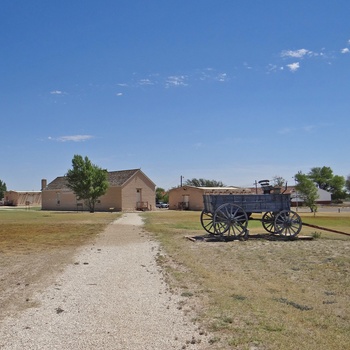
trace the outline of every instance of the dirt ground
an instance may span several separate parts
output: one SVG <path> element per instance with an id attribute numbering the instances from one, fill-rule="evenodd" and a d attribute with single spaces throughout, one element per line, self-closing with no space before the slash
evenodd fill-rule
<path id="1" fill-rule="evenodd" d="M 37 293 L 42 291 L 53 283 L 58 275 L 69 265 L 75 263 L 75 255 L 80 247 L 62 247 L 55 249 L 45 250 L 27 253 L 26 252 L 18 253 L 12 255 L 11 252 L 0 252 L 0 320 L 8 316 L 13 316 L 27 308 L 36 306 L 32 296 Z M 127 235 L 121 240 L 132 240 L 132 237 Z M 122 218 L 117 222 L 121 223 L 125 222 L 126 218 Z M 134 224 L 134 222 L 127 222 L 127 224 Z M 136 220 L 140 220 L 137 216 Z M 92 242 L 99 238 L 97 237 Z"/>
<path id="2" fill-rule="evenodd" d="M 35 293 L 43 290 L 48 286 L 53 283 L 56 277 L 68 264 L 72 263 L 76 249 L 72 248 L 65 249 L 61 249 L 37 252 L 28 254 L 14 255 L 8 254 L 4 255 L 0 255 L 0 320 L 8 316 L 14 316 L 21 311 L 29 307 L 35 307 L 32 297 Z"/>

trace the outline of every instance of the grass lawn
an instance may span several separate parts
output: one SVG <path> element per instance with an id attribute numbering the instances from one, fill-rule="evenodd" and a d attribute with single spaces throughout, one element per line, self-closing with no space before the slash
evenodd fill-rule
<path id="1" fill-rule="evenodd" d="M 250 233 L 259 238 L 253 238 L 243 242 L 239 241 L 228 242 L 214 241 L 209 242 L 188 240 L 184 236 L 198 236 L 206 234 L 200 223 L 200 212 L 172 211 L 144 213 L 147 229 L 160 241 L 167 254 L 159 256 L 159 262 L 167 272 L 169 283 L 187 298 L 188 302 L 182 307 L 211 332 L 212 349 L 343 349 L 348 348 L 350 343 L 350 237 L 318 230 L 304 226 L 300 235 L 312 235 L 319 238 L 311 240 L 279 241 L 263 239 L 265 232 L 259 221 L 250 221 L 248 226 Z M 315 217 L 308 213 L 299 213 L 303 221 L 312 224 L 350 233 L 350 213 L 317 213 Z"/>
<path id="2" fill-rule="evenodd" d="M 70 246 L 78 246 L 95 235 L 103 230 L 107 224 L 116 218 L 120 214 L 112 213 L 101 213 L 73 212 L 55 212 L 36 210 L 12 209 L 0 210 L 0 253 L 5 254 L 13 254 L 24 253 Z"/>

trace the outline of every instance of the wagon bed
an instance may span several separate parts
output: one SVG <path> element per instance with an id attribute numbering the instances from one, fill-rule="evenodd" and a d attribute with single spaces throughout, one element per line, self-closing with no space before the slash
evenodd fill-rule
<path id="1" fill-rule="evenodd" d="M 227 203 L 232 203 L 240 207 L 246 211 L 251 213 L 274 212 L 278 212 L 284 210 L 290 210 L 290 194 L 258 194 L 256 195 L 252 194 L 247 195 L 203 195 L 204 210 L 207 212 L 213 212 L 220 206 Z"/>

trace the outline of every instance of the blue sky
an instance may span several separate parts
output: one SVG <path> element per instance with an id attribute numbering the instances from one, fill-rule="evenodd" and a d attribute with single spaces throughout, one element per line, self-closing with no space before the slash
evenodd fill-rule
<path id="1" fill-rule="evenodd" d="M 180 177 L 213 179 L 235 186 L 252 186 L 255 180 L 283 176 L 290 184 L 298 170 L 307 173 L 312 167 L 330 166 L 336 175 L 350 175 L 350 166 L 346 160 L 349 149 L 350 117 L 350 2 L 346 0 L 293 0 L 113 0 L 74 0 L 46 1 L 2 0 L 0 16 L 0 68 L 1 160 L 0 180 L 6 182 L 8 190 L 39 190 L 42 177 L 50 181 L 66 173 L 75 154 L 89 157 L 94 164 L 109 170 L 140 168 L 160 187 L 167 189 L 180 184 Z"/>

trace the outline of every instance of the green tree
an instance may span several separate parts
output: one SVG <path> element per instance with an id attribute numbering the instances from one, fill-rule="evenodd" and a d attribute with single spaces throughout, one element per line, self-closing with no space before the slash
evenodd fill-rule
<path id="1" fill-rule="evenodd" d="M 346 185 L 345 183 L 346 188 L 350 194 L 350 175 L 348 175 L 346 181 Z"/>
<path id="2" fill-rule="evenodd" d="M 279 176 L 275 175 L 277 176 L 274 176 L 272 182 L 273 180 L 273 186 L 283 187 L 286 183 L 286 181 L 283 177 Z"/>
<path id="3" fill-rule="evenodd" d="M 78 155 L 74 155 L 74 157 L 72 160 L 72 169 L 68 170 L 67 174 L 68 186 L 76 195 L 78 200 L 84 200 L 87 205 L 88 205 L 90 212 L 94 212 L 96 203 L 99 197 L 105 194 L 108 188 L 107 171 L 91 163 L 88 157 L 83 158 L 82 156 Z"/>
<path id="4" fill-rule="evenodd" d="M 335 200 L 340 200 L 346 198 L 346 193 L 345 189 L 346 181 L 344 177 L 342 176 L 335 175 L 331 181 L 329 190 L 332 194 L 332 199 Z"/>
<path id="5" fill-rule="evenodd" d="M 329 167 L 324 166 L 322 167 L 317 167 L 311 168 L 310 172 L 308 173 L 308 177 L 315 183 L 317 184 L 318 188 L 328 191 L 330 187 L 330 183 L 333 178 L 333 172 L 331 168 Z"/>
<path id="6" fill-rule="evenodd" d="M 194 178 L 190 180 L 189 179 L 185 181 L 185 185 L 189 186 L 202 187 L 225 187 L 225 186 L 221 181 L 202 179 L 203 178 L 198 179 Z"/>
<path id="7" fill-rule="evenodd" d="M 4 192 L 8 190 L 7 189 L 6 183 L 1 180 L 0 181 L 0 200 L 4 198 Z"/>
<path id="8" fill-rule="evenodd" d="M 322 167 L 316 167 L 312 168 L 308 174 L 309 178 L 316 183 L 318 188 L 325 190 L 331 193 L 333 200 L 341 199 L 345 198 L 346 194 L 344 190 L 346 182 L 344 176 L 334 175 L 333 170 L 329 167 L 324 166 Z"/>
<path id="9" fill-rule="evenodd" d="M 168 194 L 169 193 L 165 191 L 164 188 L 158 187 L 156 189 L 156 202 L 163 202 L 168 203 L 169 198 Z"/>
<path id="10" fill-rule="evenodd" d="M 314 182 L 310 179 L 308 175 L 301 173 L 303 172 L 298 172 L 294 177 L 297 183 L 296 188 L 297 191 L 300 196 L 303 200 L 305 205 L 310 208 L 311 212 L 315 212 L 317 209 L 316 200 L 318 197 L 318 193 L 317 188 Z"/>

